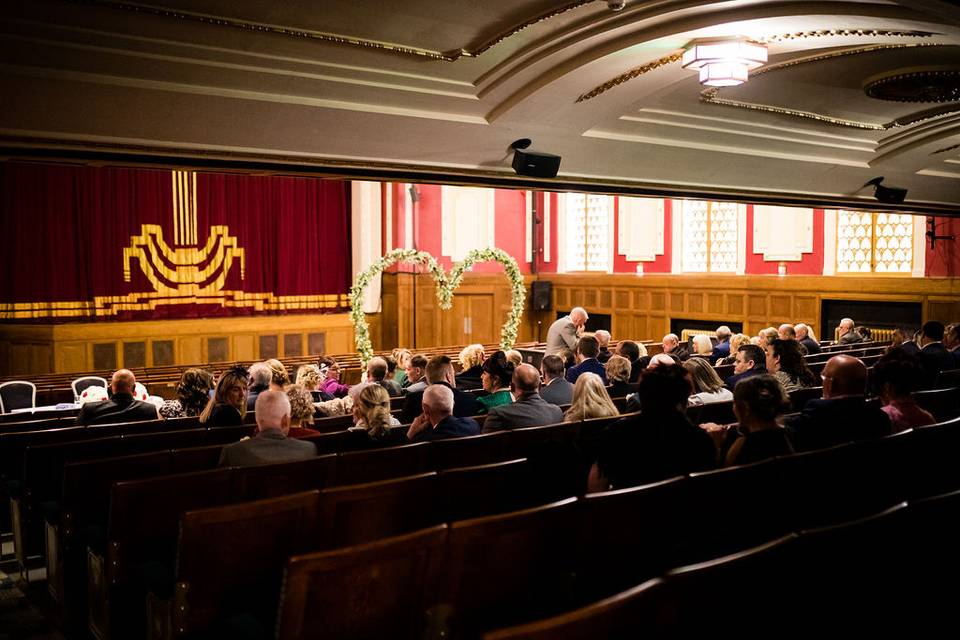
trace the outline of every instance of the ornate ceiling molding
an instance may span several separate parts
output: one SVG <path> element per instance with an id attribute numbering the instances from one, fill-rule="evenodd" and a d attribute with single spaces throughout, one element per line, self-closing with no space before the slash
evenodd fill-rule
<path id="1" fill-rule="evenodd" d="M 292 38 L 316 40 L 330 43 L 371 49 L 406 57 L 417 57 L 452 62 L 464 57 L 477 57 L 503 41 L 534 25 L 594 1 L 590 0 L 578 0 L 530 18 L 492 37 L 478 47 L 471 49 L 462 48 L 446 52 L 325 32 L 250 21 L 240 19 L 175 9 L 124 0 L 62 0 L 74 4 L 92 5 L 137 13 L 153 15 L 176 20 L 195 22 L 230 28 L 287 36 Z"/>
<path id="2" fill-rule="evenodd" d="M 943 103 L 960 101 L 960 68 L 950 70 L 921 70 L 894 74 L 868 83 L 864 88 L 866 95 L 872 98 L 889 101 L 916 103 Z"/>
<path id="3" fill-rule="evenodd" d="M 617 86 L 660 67 L 679 61 L 682 56 L 682 52 L 679 52 L 663 57 L 635 68 L 608 81 L 586 93 L 579 96 L 575 102 L 583 102 L 596 97 Z"/>

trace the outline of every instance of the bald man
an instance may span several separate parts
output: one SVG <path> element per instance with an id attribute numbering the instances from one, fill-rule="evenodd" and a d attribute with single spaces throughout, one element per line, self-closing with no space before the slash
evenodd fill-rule
<path id="1" fill-rule="evenodd" d="M 119 369 L 112 375 L 109 390 L 111 398 L 103 401 L 85 404 L 81 409 L 76 419 L 76 425 L 87 425 L 121 423 L 155 420 L 160 418 L 157 407 L 151 403 L 135 400 L 133 396 L 136 384 L 135 375 L 128 369 Z"/>
<path id="2" fill-rule="evenodd" d="M 255 405 L 257 432 L 255 436 L 230 445 L 223 448 L 218 466 L 251 466 L 309 459 L 316 456 L 317 452 L 314 443 L 287 437 L 290 427 L 291 406 L 286 392 L 272 390 L 265 390 L 258 395 Z"/>
<path id="3" fill-rule="evenodd" d="M 458 417 L 453 414 L 455 402 L 453 389 L 447 385 L 436 383 L 428 386 L 422 393 L 422 414 L 412 421 L 407 433 L 407 439 L 413 442 L 418 442 L 455 437 L 478 435 L 480 431 L 480 425 L 472 417 Z"/>
<path id="4" fill-rule="evenodd" d="M 536 368 L 528 364 L 523 364 L 515 369 L 511 385 L 515 402 L 492 408 L 483 424 L 483 433 L 518 428 L 555 424 L 563 421 L 563 412 L 559 407 L 545 401 L 539 394 L 540 375 Z"/>
<path id="5" fill-rule="evenodd" d="M 579 336 L 583 333 L 585 325 L 589 317 L 585 309 L 581 307 L 574 307 L 569 315 L 558 319 L 549 327 L 546 342 L 545 355 L 557 355 L 564 349 L 574 350 Z"/>
<path id="6" fill-rule="evenodd" d="M 850 441 L 882 437 L 891 433 L 891 424 L 888 416 L 877 406 L 868 405 L 864 397 L 867 378 L 867 368 L 859 358 L 839 354 L 828 361 L 822 373 L 823 387 L 823 398 L 808 401 L 801 414 L 787 419 L 785 425 L 797 451 L 819 449 Z"/>

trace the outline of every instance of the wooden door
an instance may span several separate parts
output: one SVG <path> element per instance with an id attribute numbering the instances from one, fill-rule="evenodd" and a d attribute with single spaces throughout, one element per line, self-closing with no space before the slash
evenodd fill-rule
<path id="1" fill-rule="evenodd" d="M 443 345 L 463 345 L 473 343 L 487 343 L 495 341 L 496 329 L 494 314 L 494 294 L 459 294 L 454 296 L 452 309 L 441 311 L 441 336 Z"/>

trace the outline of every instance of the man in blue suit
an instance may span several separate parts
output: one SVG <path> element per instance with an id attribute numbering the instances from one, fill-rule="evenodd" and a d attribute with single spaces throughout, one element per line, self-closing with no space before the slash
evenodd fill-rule
<path id="1" fill-rule="evenodd" d="M 715 364 L 719 360 L 730 356 L 730 343 L 731 331 L 728 326 L 724 325 L 716 329 L 717 342 L 714 347 L 710 360 L 711 364 Z"/>
<path id="2" fill-rule="evenodd" d="M 418 442 L 456 437 L 478 435 L 480 431 L 480 426 L 474 419 L 467 417 L 457 417 L 453 415 L 454 401 L 453 391 L 447 385 L 437 384 L 429 385 L 423 392 L 422 403 L 423 413 L 412 422 L 407 433 L 407 438 L 413 442 Z"/>
<path id="3" fill-rule="evenodd" d="M 586 334 L 581 337 L 577 343 L 575 351 L 575 355 L 579 364 L 567 370 L 566 375 L 566 380 L 571 383 L 575 383 L 577 378 L 583 373 L 587 372 L 596 373 L 606 383 L 605 367 L 596 359 L 599 352 L 599 343 L 595 336 Z"/>

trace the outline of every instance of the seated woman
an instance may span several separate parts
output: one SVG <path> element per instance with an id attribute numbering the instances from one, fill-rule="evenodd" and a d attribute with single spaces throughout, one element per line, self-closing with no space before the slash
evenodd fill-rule
<path id="1" fill-rule="evenodd" d="M 793 454 L 794 450 L 785 429 L 777 422 L 777 418 L 790 408 L 790 402 L 780 383 L 772 375 L 763 374 L 747 378 L 738 383 L 734 392 L 734 412 L 738 420 L 737 425 L 719 425 L 711 422 L 699 425 L 712 436 L 719 447 L 722 466 L 731 466 L 751 463 L 777 456 Z"/>
<path id="2" fill-rule="evenodd" d="M 408 382 L 406 371 L 407 362 L 412 355 L 410 350 L 403 348 L 396 348 L 391 352 L 391 356 L 394 362 L 395 369 L 394 371 L 393 380 L 403 388 L 407 386 Z M 389 359 L 388 361 L 388 372 L 389 370 Z"/>
<path id="3" fill-rule="evenodd" d="M 300 387 L 310 392 L 313 402 L 319 402 L 332 400 L 333 396 L 318 389 L 322 380 L 319 368 L 316 365 L 308 364 L 299 367 L 296 376 L 296 386 Z"/>
<path id="4" fill-rule="evenodd" d="M 276 359 L 268 359 L 263 362 L 271 369 L 271 379 L 270 388 L 279 391 L 283 391 L 287 385 L 291 383 L 286 367 L 283 363 Z"/>
<path id="5" fill-rule="evenodd" d="M 352 431 L 364 431 L 373 440 L 380 440 L 386 436 L 390 426 L 397 426 L 401 423 L 389 413 L 391 405 L 389 393 L 381 385 L 370 383 L 357 385 L 351 389 L 351 396 L 354 400 L 353 409 L 354 425 L 348 429 Z"/>
<path id="6" fill-rule="evenodd" d="M 509 388 L 514 371 L 514 364 L 507 359 L 504 351 L 498 350 L 483 363 L 483 372 L 481 378 L 483 389 L 488 395 L 478 397 L 479 413 L 486 413 L 491 408 L 513 402 L 512 394 Z"/>
<path id="7" fill-rule="evenodd" d="M 327 356 L 320 356 L 318 359 L 318 364 L 322 380 L 318 389 L 336 398 L 342 398 L 348 394 L 350 387 L 339 383 L 340 373 L 340 369 L 339 365 L 334 359 Z"/>
<path id="8" fill-rule="evenodd" d="M 312 396 L 309 390 L 297 385 L 289 385 L 286 391 L 291 407 L 290 427 L 288 437 L 301 438 L 312 435 L 319 435 L 320 432 L 309 427 L 313 424 L 315 410 Z"/>
<path id="9" fill-rule="evenodd" d="M 482 383 L 483 363 L 485 359 L 484 349 L 481 344 L 472 344 L 465 347 L 460 353 L 458 358 L 461 366 L 461 372 L 455 375 L 456 384 L 457 388 L 465 390 L 482 389 Z"/>
<path id="10" fill-rule="evenodd" d="M 917 427 L 936 423 L 934 416 L 919 406 L 913 399 L 912 392 L 918 390 L 924 378 L 923 370 L 916 359 L 900 348 L 886 352 L 877 362 L 872 371 L 872 386 L 883 404 L 882 409 L 890 418 L 894 433 Z"/>
<path id="11" fill-rule="evenodd" d="M 622 356 L 614 355 L 610 357 L 605 365 L 605 369 L 607 380 L 610 384 L 607 391 L 610 398 L 618 398 L 625 397 L 634 391 L 629 382 L 631 374 L 631 362 Z"/>
<path id="12" fill-rule="evenodd" d="M 729 401 L 733 399 L 733 393 L 724 387 L 723 382 L 708 361 L 702 358 L 691 358 L 681 365 L 690 372 L 694 393 L 687 399 L 690 406 Z"/>
<path id="13" fill-rule="evenodd" d="M 522 354 L 518 350 L 512 349 L 505 352 L 507 360 L 513 363 L 515 368 L 519 366 L 523 363 Z"/>
<path id="14" fill-rule="evenodd" d="M 693 337 L 693 352 L 691 353 L 691 357 L 696 357 L 711 358 L 713 353 L 713 344 L 709 336 L 702 334 L 698 334 Z"/>
<path id="15" fill-rule="evenodd" d="M 782 340 L 777 338 L 770 341 L 766 349 L 766 366 L 768 373 L 772 374 L 783 386 L 787 393 L 798 389 L 817 386 L 819 381 L 817 376 L 810 369 L 807 365 L 799 343 L 794 340 Z"/>
<path id="16" fill-rule="evenodd" d="M 161 417 L 169 419 L 178 417 L 199 416 L 203 411 L 210 399 L 210 392 L 214 387 L 213 377 L 211 373 L 202 369 L 190 368 L 183 373 L 177 387 L 177 399 L 165 401 L 159 410 Z"/>
<path id="17" fill-rule="evenodd" d="M 217 383 L 214 395 L 208 402 L 200 416 L 199 422 L 208 427 L 221 427 L 242 425 L 247 411 L 247 370 L 241 367 L 235 367 L 221 374 Z"/>
<path id="18" fill-rule="evenodd" d="M 750 338 L 745 334 L 739 333 L 731 336 L 730 339 L 730 356 L 718 360 L 715 364 L 716 367 L 735 364 L 737 351 L 741 345 L 750 343 Z"/>
<path id="19" fill-rule="evenodd" d="M 564 415 L 564 422 L 574 422 L 587 419 L 615 416 L 620 413 L 611 400 L 601 378 L 596 374 L 587 372 L 580 375 L 574 385 L 572 404 Z"/>

